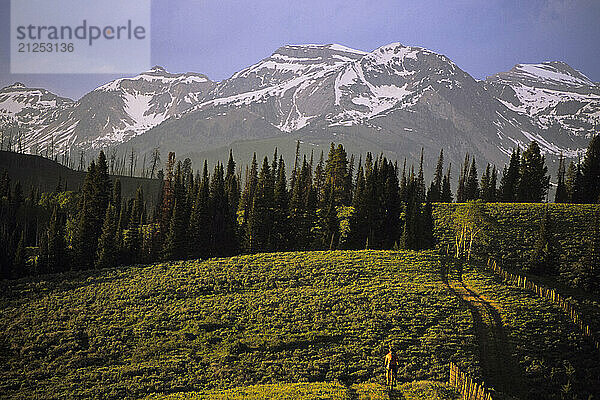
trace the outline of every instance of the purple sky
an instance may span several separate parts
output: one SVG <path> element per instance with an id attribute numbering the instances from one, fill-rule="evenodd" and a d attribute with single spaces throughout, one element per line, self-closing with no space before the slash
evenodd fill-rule
<path id="1" fill-rule="evenodd" d="M 152 63 L 164 66 L 170 72 L 199 71 L 214 80 L 221 80 L 269 55 L 279 47 L 286 44 L 321 43 L 337 43 L 367 51 L 392 42 L 421 46 L 446 55 L 474 77 L 480 79 L 497 72 L 508 70 L 515 64 L 559 60 L 566 62 L 595 81 L 600 81 L 600 4 L 599 0 L 490 0 L 416 1 L 382 0 L 339 1 L 319 0 L 288 1 L 274 0 L 264 1 L 212 0 L 176 1 L 152 0 Z M 77 99 L 90 90 L 119 76 L 111 75 L 21 75 L 9 74 L 9 0 L 0 0 L 0 87 L 20 81 L 29 86 L 44 87 L 58 94 Z"/>

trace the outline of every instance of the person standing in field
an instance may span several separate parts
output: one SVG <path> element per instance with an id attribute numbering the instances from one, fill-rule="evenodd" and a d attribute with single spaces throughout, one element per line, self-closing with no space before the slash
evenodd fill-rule
<path id="1" fill-rule="evenodd" d="M 395 349 L 390 344 L 389 350 L 385 357 L 386 379 L 386 386 L 395 386 L 397 379 L 397 374 L 399 365 L 398 358 L 396 354 Z"/>

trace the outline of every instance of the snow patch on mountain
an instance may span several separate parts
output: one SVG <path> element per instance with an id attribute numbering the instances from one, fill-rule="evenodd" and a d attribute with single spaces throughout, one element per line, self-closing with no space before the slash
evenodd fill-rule
<path id="1" fill-rule="evenodd" d="M 545 62 L 547 63 L 535 64 L 519 64 L 515 66 L 515 73 L 532 78 L 548 82 L 555 82 L 561 84 L 587 86 L 594 86 L 594 83 L 584 75 L 577 71 L 570 68 L 564 68 L 566 64 L 557 62 Z M 559 68 L 561 65 L 563 68 Z"/>
<path id="2" fill-rule="evenodd" d="M 151 113 L 151 103 L 154 97 L 152 94 L 141 94 L 137 95 L 125 93 L 123 97 L 125 105 L 125 110 L 135 123 L 132 127 L 134 131 L 141 133 L 162 122 L 167 118 L 167 109 L 162 113 Z"/>

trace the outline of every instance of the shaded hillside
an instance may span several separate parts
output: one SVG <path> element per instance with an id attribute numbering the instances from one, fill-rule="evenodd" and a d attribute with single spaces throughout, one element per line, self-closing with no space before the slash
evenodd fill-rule
<path id="1" fill-rule="evenodd" d="M 59 184 L 63 190 L 77 191 L 82 183 L 85 176 L 85 172 L 73 170 L 54 161 L 40 156 L 3 151 L 0 151 L 0 171 L 7 170 L 12 183 L 20 182 L 26 195 L 33 187 L 42 192 L 54 191 Z M 124 198 L 134 198 L 137 187 L 141 185 L 149 204 L 154 203 L 160 187 L 160 180 L 135 177 L 121 176 L 111 176 L 112 180 L 120 179 L 122 187 L 122 194 Z"/>

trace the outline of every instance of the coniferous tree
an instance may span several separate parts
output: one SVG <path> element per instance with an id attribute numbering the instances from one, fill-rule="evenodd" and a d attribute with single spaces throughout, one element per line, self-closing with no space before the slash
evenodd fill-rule
<path id="1" fill-rule="evenodd" d="M 545 164 L 545 159 L 541 152 L 538 143 L 533 141 L 526 150 L 522 154 L 519 174 L 520 178 L 518 188 L 518 196 L 517 200 L 520 202 L 540 202 L 544 200 L 547 194 L 549 186 L 549 177 L 547 174 L 548 169 Z"/>
<path id="2" fill-rule="evenodd" d="M 434 224 L 432 212 L 432 203 L 427 202 L 423 208 L 421 218 L 421 243 L 420 245 L 421 249 L 428 249 L 433 248 L 435 244 L 434 233 Z"/>
<path id="3" fill-rule="evenodd" d="M 92 161 L 85 176 L 80 198 L 79 208 L 79 212 L 77 220 L 78 225 L 75 234 L 76 236 L 74 240 L 75 259 L 77 263 L 75 269 L 87 269 L 93 267 L 97 244 L 97 239 L 95 235 L 95 220 L 96 218 L 93 199 L 94 193 L 93 181 L 95 173 L 96 164 Z"/>
<path id="4" fill-rule="evenodd" d="M 133 202 L 132 207 L 130 215 L 130 219 L 129 226 L 132 227 L 134 226 L 139 227 L 145 223 L 144 202 L 143 190 L 140 185 L 137 187 L 135 200 L 134 198 Z"/>
<path id="5" fill-rule="evenodd" d="M 583 203 L 584 199 L 583 177 L 581 171 L 580 165 L 578 162 L 577 164 L 571 161 L 568 168 L 566 175 L 566 179 L 565 183 L 568 201 L 569 203 L 573 203 L 578 204 Z"/>
<path id="6" fill-rule="evenodd" d="M 140 262 L 141 260 L 143 245 L 143 226 L 145 223 L 145 213 L 143 195 L 143 191 L 141 187 L 138 187 L 136 191 L 136 198 L 129 201 L 128 211 L 124 217 L 128 219 L 126 223 L 127 229 L 123 232 L 122 245 L 121 249 L 123 260 L 127 263 L 133 263 Z"/>
<path id="7" fill-rule="evenodd" d="M 312 229 L 315 222 L 317 205 L 317 195 L 312 183 L 312 174 L 305 156 L 303 162 L 297 175 L 290 200 L 290 224 L 292 243 L 295 243 L 299 250 L 308 250 L 313 242 L 313 236 Z"/>
<path id="8" fill-rule="evenodd" d="M 60 212 L 58 206 L 54 206 L 52 215 L 46 236 L 47 236 L 47 240 L 46 244 L 47 248 L 46 263 L 47 272 L 59 272 L 67 270 L 69 266 L 69 261 L 67 255 L 67 248 L 65 238 L 65 228 L 64 217 Z"/>
<path id="9" fill-rule="evenodd" d="M 406 162 L 406 158 L 404 159 L 402 175 L 400 182 L 399 195 L 401 201 L 406 203 L 408 198 L 407 195 L 407 181 Z"/>
<path id="10" fill-rule="evenodd" d="M 103 151 L 100 152 L 96 163 L 92 162 L 85 177 L 81 195 L 78 220 L 78 224 L 75 241 L 75 253 L 77 261 L 83 269 L 90 268 L 94 266 L 98 243 L 106 210 L 112 193 L 112 186 L 108 172 L 108 165 Z"/>
<path id="11" fill-rule="evenodd" d="M 356 181 L 356 187 L 353 198 L 353 205 L 354 212 L 350 221 L 350 235 L 349 243 L 351 247 L 359 249 L 363 247 L 367 239 L 367 220 L 366 209 L 365 178 L 361 160 L 359 160 Z"/>
<path id="12" fill-rule="evenodd" d="M 583 202 L 588 203 L 597 203 L 600 199 L 600 135 L 597 134 L 592 138 L 590 142 L 581 166 Z"/>
<path id="13" fill-rule="evenodd" d="M 274 250 L 287 250 L 290 235 L 288 215 L 289 203 L 289 196 L 287 188 L 287 183 L 284 159 L 280 157 L 277 168 L 275 181 L 274 194 L 274 215 L 273 230 Z"/>
<path id="14" fill-rule="evenodd" d="M 210 184 L 207 161 L 205 159 L 202 175 L 194 203 L 192 209 L 190 220 L 190 254 L 195 257 L 206 258 L 210 255 L 212 221 L 211 220 L 211 213 L 209 209 L 210 195 Z"/>
<path id="15" fill-rule="evenodd" d="M 328 192 L 333 193 L 334 205 L 349 205 L 351 201 L 351 179 L 348 179 L 348 163 L 346 151 L 340 143 L 337 147 L 331 142 L 330 152 L 325 163 L 325 182 L 320 197 L 323 201 L 323 208 L 330 201 Z"/>
<path id="16" fill-rule="evenodd" d="M 234 217 L 234 221 L 229 222 L 233 224 L 237 223 L 237 219 L 236 217 L 240 199 L 240 183 L 236 175 L 236 164 L 233 157 L 232 151 L 230 150 L 229 158 L 227 168 L 225 179 L 225 189 L 228 201 L 229 207 L 229 215 Z"/>
<path id="17" fill-rule="evenodd" d="M 493 168 L 488 162 L 485 173 L 481 176 L 481 183 L 480 187 L 481 199 L 487 202 L 496 202 L 496 180 L 497 175 L 495 165 Z"/>
<path id="18" fill-rule="evenodd" d="M 415 177 L 414 172 L 411 167 L 411 171 L 407 178 L 407 200 L 404 206 L 404 225 L 400 239 L 399 246 L 404 249 L 419 249 L 421 245 L 421 202 L 419 201 L 418 184 L 418 179 Z"/>
<path id="19" fill-rule="evenodd" d="M 468 152 L 465 157 L 464 163 L 461 165 L 456 196 L 457 196 L 457 202 L 460 203 L 467 201 L 467 193 L 466 186 L 469 175 L 469 162 L 470 160 Z"/>
<path id="20" fill-rule="evenodd" d="M 248 220 L 258 181 L 258 167 L 256 158 L 256 154 L 254 152 L 250 170 L 247 170 L 244 189 L 241 195 L 239 205 L 239 209 L 241 216 L 241 227 L 242 232 L 247 232 L 247 228 Z M 243 238 L 244 245 L 247 249 L 248 241 L 248 237 Z"/>
<path id="21" fill-rule="evenodd" d="M 513 150 L 510 160 L 509 165 L 504 167 L 503 174 L 500 182 L 499 191 L 499 197 L 502 202 L 515 202 L 517 199 L 517 195 L 520 177 L 520 165 L 521 161 L 520 150 L 517 146 L 517 149 Z"/>
<path id="22" fill-rule="evenodd" d="M 365 175 L 365 187 L 364 191 L 366 210 L 365 214 L 367 225 L 367 238 L 371 248 L 381 248 L 383 244 L 382 239 L 385 234 L 383 224 L 384 220 L 382 199 L 381 180 L 382 165 L 379 161 L 375 161 Z"/>
<path id="23" fill-rule="evenodd" d="M 166 173 L 164 177 L 162 186 L 163 190 L 161 195 L 162 201 L 160 213 L 158 241 L 164 248 L 164 241 L 169 230 L 170 226 L 170 221 L 173 211 L 175 196 L 174 188 L 175 184 L 174 180 L 175 156 L 175 152 L 169 152 L 166 167 Z"/>
<path id="24" fill-rule="evenodd" d="M 426 191 L 424 178 L 423 171 L 423 161 L 424 151 L 422 147 L 421 151 L 419 169 L 417 177 L 416 186 L 416 200 L 420 203 L 425 202 L 426 195 Z"/>
<path id="25" fill-rule="evenodd" d="M 17 210 L 24 202 L 24 197 L 21 184 L 20 181 L 17 181 L 14 187 L 12 196 L 11 197 L 11 203 L 12 205 L 14 210 Z"/>
<path id="26" fill-rule="evenodd" d="M 490 181 L 490 192 L 489 194 L 490 198 L 489 202 L 494 202 L 498 201 L 497 195 L 498 191 L 497 186 L 497 176 L 498 172 L 495 165 L 494 164 L 492 171 L 492 173 Z"/>
<path id="27" fill-rule="evenodd" d="M 447 168 L 447 172 L 444 176 L 442 184 L 442 189 L 440 197 L 440 201 L 443 202 L 447 203 L 451 203 L 453 200 L 451 188 L 451 165 Z"/>
<path id="28" fill-rule="evenodd" d="M 116 240 L 117 221 L 116 208 L 113 204 L 110 204 L 106 211 L 102 233 L 99 240 L 98 251 L 98 255 L 96 263 L 96 268 L 106 268 L 116 266 L 118 259 L 118 250 Z"/>
<path id="29" fill-rule="evenodd" d="M 226 192 L 225 193 L 224 169 L 222 164 L 216 164 L 212 177 L 210 188 L 209 207 L 211 214 L 211 250 L 212 254 L 220 256 L 229 255 L 234 251 L 236 242 L 235 233 L 235 227 L 230 225 L 233 219 L 229 214 L 229 204 Z"/>
<path id="30" fill-rule="evenodd" d="M 2 231 L 0 231 L 0 279 L 10 279 L 10 274 L 12 267 L 12 260 L 10 260 L 8 241 L 8 239 Z"/>
<path id="31" fill-rule="evenodd" d="M 399 195 L 399 185 L 396 166 L 389 161 L 383 158 L 380 170 L 381 177 L 380 181 L 382 187 L 380 196 L 382 204 L 379 209 L 383 212 L 383 217 L 380 221 L 382 235 L 381 240 L 381 247 L 385 249 L 391 249 L 397 243 L 401 230 L 400 222 L 402 207 Z"/>
<path id="32" fill-rule="evenodd" d="M 187 230 L 188 226 L 187 201 L 182 164 L 178 161 L 173 181 L 173 189 L 174 203 L 172 215 L 170 219 L 169 229 L 165 238 L 163 254 L 165 259 L 171 260 L 178 259 L 183 259 L 187 255 L 188 245 Z M 227 208 L 227 203 L 222 206 Z"/>
<path id="33" fill-rule="evenodd" d="M 568 196 L 565 179 L 566 170 L 565 165 L 565 160 L 561 152 L 559 160 L 559 165 L 557 175 L 557 187 L 555 195 L 555 203 L 565 203 L 569 201 Z"/>
<path id="34" fill-rule="evenodd" d="M 40 236 L 39 245 L 39 254 L 36 260 L 36 270 L 37 274 L 43 274 L 48 273 L 48 258 L 49 260 L 48 251 L 48 231 L 44 229 Z"/>
<path id="35" fill-rule="evenodd" d="M 330 192 L 329 199 L 324 206 L 320 210 L 320 219 L 319 223 L 320 229 L 320 240 L 318 248 L 331 250 L 336 249 L 339 238 L 339 223 L 337 217 L 337 213 L 335 205 L 335 197 L 333 192 Z"/>
<path id="36" fill-rule="evenodd" d="M 404 249 L 419 249 L 419 233 L 418 231 L 420 215 L 419 204 L 416 202 L 414 197 L 411 198 L 413 199 L 406 203 L 405 210 L 404 226 L 399 245 Z"/>
<path id="37" fill-rule="evenodd" d="M 465 200 L 469 201 L 470 200 L 475 200 L 480 198 L 480 193 L 478 177 L 477 170 L 474 157 L 473 159 L 465 182 Z"/>
<path id="38" fill-rule="evenodd" d="M 106 209 L 110 201 L 112 190 L 112 182 L 109 176 L 107 160 L 103 151 L 101 150 L 99 154 L 94 172 L 95 175 L 93 180 L 94 184 L 93 186 L 95 205 L 94 203 L 95 211 L 96 237 L 99 237 Z"/>
<path id="39" fill-rule="evenodd" d="M 129 221 L 127 209 L 127 203 L 123 203 L 118 218 L 115 242 L 117 247 L 119 256 L 118 257 L 120 261 L 124 262 L 126 257 L 124 250 L 124 233 L 128 226 Z M 157 242 L 161 242 L 158 239 Z"/>
<path id="40" fill-rule="evenodd" d="M 291 177 L 291 185 L 292 191 L 296 185 L 296 181 L 298 177 L 299 169 L 299 158 L 300 146 L 300 142 L 298 139 L 296 142 L 295 156 Z"/>
<path id="41" fill-rule="evenodd" d="M 5 197 L 9 198 L 11 189 L 10 178 L 7 170 L 4 170 L 2 177 L 0 180 L 0 198 Z"/>
<path id="42" fill-rule="evenodd" d="M 430 202 L 440 202 L 441 198 L 443 182 L 443 148 L 440 153 L 436 167 L 435 174 L 428 192 L 427 199 Z"/>
<path id="43" fill-rule="evenodd" d="M 315 176 L 314 183 L 315 189 L 318 194 L 318 199 L 319 203 L 324 202 L 323 195 L 325 188 L 326 175 L 325 174 L 324 154 L 322 150 L 320 156 L 318 163 L 315 168 Z"/>
<path id="44" fill-rule="evenodd" d="M 352 201 L 352 198 L 354 190 L 354 183 L 353 181 L 354 177 L 355 159 L 354 154 L 352 154 L 348 163 L 348 166 L 346 174 L 346 180 L 345 187 L 347 191 L 346 195 L 345 204 L 343 205 L 351 205 Z"/>
<path id="45" fill-rule="evenodd" d="M 271 169 L 267 157 L 265 157 L 260 172 L 248 220 L 247 232 L 248 244 L 248 250 L 252 252 L 265 251 L 272 251 L 273 241 L 274 205 L 274 189 L 272 185 Z"/>
<path id="46" fill-rule="evenodd" d="M 186 232 L 186 228 L 184 206 L 183 204 L 178 202 L 178 199 L 175 199 L 175 202 L 169 228 L 164 245 L 164 259 L 169 260 L 184 259 L 187 249 Z"/>

